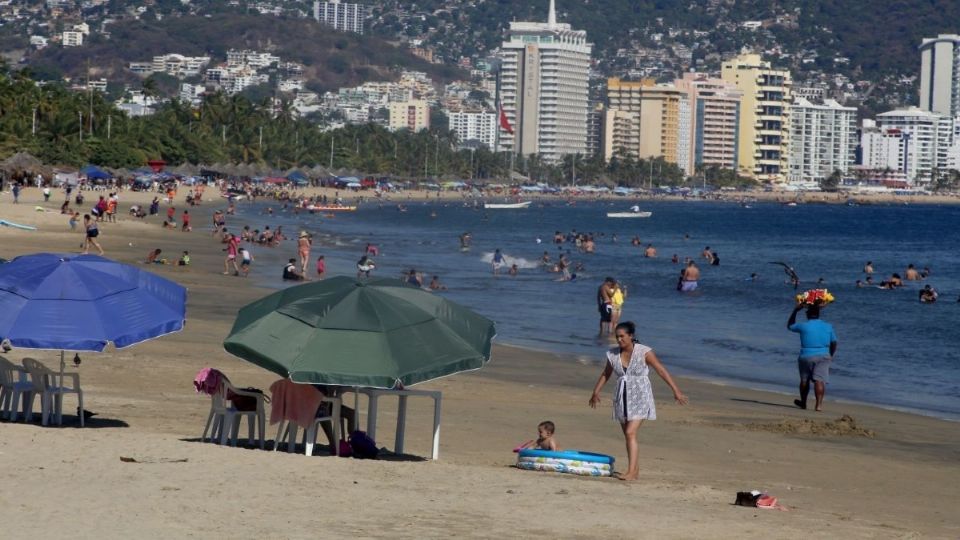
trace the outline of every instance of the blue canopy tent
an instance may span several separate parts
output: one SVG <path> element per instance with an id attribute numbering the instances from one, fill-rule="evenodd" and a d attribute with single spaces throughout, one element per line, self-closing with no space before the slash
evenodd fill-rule
<path id="1" fill-rule="evenodd" d="M 111 174 L 93 165 L 87 165 L 79 171 L 90 180 L 107 180 L 112 178 Z"/>
<path id="2" fill-rule="evenodd" d="M 303 173 L 299 171 L 294 171 L 286 176 L 286 179 L 292 182 L 298 186 L 304 186 L 309 184 L 309 180 L 307 176 Z"/>
<path id="3" fill-rule="evenodd" d="M 110 342 L 120 349 L 182 329 L 185 321 L 186 289 L 174 282 L 135 267 L 93 255 L 38 253 L 18 257 L 0 267 L 0 339 L 6 339 L 15 347 L 61 351 L 61 377 L 64 369 L 64 350 L 102 352 Z"/>

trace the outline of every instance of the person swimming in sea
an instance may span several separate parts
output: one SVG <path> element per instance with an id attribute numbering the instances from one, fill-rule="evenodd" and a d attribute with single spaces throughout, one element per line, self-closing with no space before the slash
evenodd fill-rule
<path id="1" fill-rule="evenodd" d="M 880 288 L 885 289 L 893 289 L 898 288 L 903 286 L 903 282 L 901 276 L 897 273 L 893 273 L 889 279 L 885 280 L 880 283 Z"/>
<path id="2" fill-rule="evenodd" d="M 937 291 L 930 285 L 926 284 L 923 289 L 919 293 L 919 303 L 935 303 L 937 300 L 939 295 Z"/>

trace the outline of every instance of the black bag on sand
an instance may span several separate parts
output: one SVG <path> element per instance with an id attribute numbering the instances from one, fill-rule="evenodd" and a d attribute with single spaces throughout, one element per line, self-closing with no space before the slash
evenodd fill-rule
<path id="1" fill-rule="evenodd" d="M 256 411 L 258 399 L 255 397 L 235 394 L 231 393 L 229 399 L 235 409 L 239 411 Z M 251 387 L 241 389 L 242 391 L 255 393 L 263 395 L 263 390 L 252 387 Z M 269 403 L 269 398 L 264 397 L 265 402 Z"/>
<path id="2" fill-rule="evenodd" d="M 757 507 L 757 501 L 762 495 L 762 493 L 756 492 L 737 492 L 736 498 L 735 505 L 750 507 Z"/>

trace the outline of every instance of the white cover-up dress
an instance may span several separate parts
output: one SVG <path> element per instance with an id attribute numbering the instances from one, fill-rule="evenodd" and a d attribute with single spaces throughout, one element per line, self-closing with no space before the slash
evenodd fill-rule
<path id="1" fill-rule="evenodd" d="M 649 376 L 649 368 L 645 360 L 645 354 L 653 349 L 635 342 L 629 365 L 625 371 L 620 359 L 620 347 L 614 347 L 607 352 L 607 359 L 618 379 L 614 392 L 613 401 L 613 407 L 614 419 L 621 423 L 633 420 L 656 420 L 656 410 Z"/>

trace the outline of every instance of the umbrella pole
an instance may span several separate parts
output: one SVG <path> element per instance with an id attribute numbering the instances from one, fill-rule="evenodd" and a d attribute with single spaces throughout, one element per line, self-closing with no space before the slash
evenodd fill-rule
<path id="1" fill-rule="evenodd" d="M 60 362 L 60 377 L 59 381 L 57 385 L 59 386 L 63 386 L 63 382 L 65 373 L 65 351 L 61 349 Z"/>

